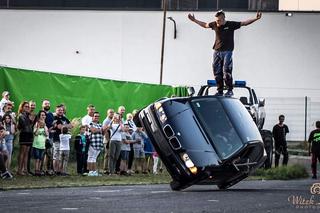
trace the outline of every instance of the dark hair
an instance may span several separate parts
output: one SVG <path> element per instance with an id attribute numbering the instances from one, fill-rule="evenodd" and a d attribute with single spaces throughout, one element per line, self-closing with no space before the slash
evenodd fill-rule
<path id="1" fill-rule="evenodd" d="M 281 118 L 285 118 L 285 116 L 281 114 L 280 116 L 279 114 L 279 120 Z"/>
<path id="2" fill-rule="evenodd" d="M 0 126 L 0 131 L 3 130 L 4 130 L 4 128 L 1 124 Z"/>
<path id="3" fill-rule="evenodd" d="M 316 121 L 316 128 L 320 128 L 320 121 Z"/>
<path id="4" fill-rule="evenodd" d="M 215 17 L 217 17 L 221 15 L 225 16 L 225 14 L 223 10 L 220 10 L 216 12 Z"/>
<path id="5" fill-rule="evenodd" d="M 62 134 L 67 134 L 68 133 L 68 129 L 65 125 L 62 129 Z"/>
<path id="6" fill-rule="evenodd" d="M 80 125 L 79 129 L 87 128 L 86 127 L 86 125 Z"/>
<path id="7" fill-rule="evenodd" d="M 11 115 L 9 114 L 11 113 L 5 113 L 2 118 L 1 120 L 2 122 L 6 120 L 5 119 L 6 117 L 10 117 L 11 121 L 13 121 L 13 119 Z"/>

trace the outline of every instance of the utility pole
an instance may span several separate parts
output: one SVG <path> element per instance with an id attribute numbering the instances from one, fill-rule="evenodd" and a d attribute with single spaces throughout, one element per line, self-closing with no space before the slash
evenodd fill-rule
<path id="1" fill-rule="evenodd" d="M 162 0 L 163 8 L 163 24 L 162 35 L 162 39 L 161 56 L 160 77 L 160 85 L 162 85 L 163 73 L 163 68 L 164 54 L 165 38 L 166 21 L 167 4 L 167 0 Z"/>

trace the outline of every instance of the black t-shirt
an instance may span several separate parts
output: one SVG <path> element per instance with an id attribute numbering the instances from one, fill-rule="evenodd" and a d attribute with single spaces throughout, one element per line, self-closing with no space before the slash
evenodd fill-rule
<path id="1" fill-rule="evenodd" d="M 272 131 L 275 142 L 275 146 L 286 145 L 286 134 L 289 133 L 289 129 L 287 125 L 284 124 L 281 126 L 277 124 L 273 127 L 273 131 Z"/>
<path id="2" fill-rule="evenodd" d="M 312 131 L 309 136 L 308 142 L 311 143 L 312 143 L 312 150 L 311 148 L 312 153 L 317 153 L 319 156 L 320 152 L 320 129 L 316 129 Z"/>
<path id="3" fill-rule="evenodd" d="M 234 31 L 240 28 L 241 26 L 241 22 L 230 21 L 226 21 L 226 23 L 222 26 L 217 26 L 216 22 L 213 22 L 209 23 L 209 27 L 213 30 L 214 30 L 216 35 L 214 44 L 213 49 L 217 51 L 233 51 L 234 47 Z"/>
<path id="4" fill-rule="evenodd" d="M 64 116 L 59 117 L 59 116 L 55 115 L 57 116 L 54 116 L 53 127 L 54 132 L 53 135 L 53 139 L 54 141 L 58 141 L 60 140 L 59 136 L 61 133 L 61 128 L 60 130 L 57 126 L 60 124 L 64 125 L 69 124 L 70 124 L 70 121 Z"/>

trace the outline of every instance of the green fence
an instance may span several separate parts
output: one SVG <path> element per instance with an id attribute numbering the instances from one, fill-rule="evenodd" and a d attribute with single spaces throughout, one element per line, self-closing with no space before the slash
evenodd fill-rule
<path id="1" fill-rule="evenodd" d="M 11 94 L 10 99 L 15 102 L 15 111 L 17 111 L 19 103 L 24 100 L 34 100 L 37 104 L 37 111 L 41 108 L 42 99 L 47 99 L 51 101 L 52 110 L 54 110 L 54 106 L 61 103 L 65 103 L 67 107 L 67 117 L 71 118 L 84 116 L 86 113 L 86 107 L 89 103 L 96 105 L 96 110 L 105 115 L 107 108 L 112 108 L 116 109 L 121 105 L 125 106 L 127 112 L 132 112 L 132 110 L 141 108 L 162 97 L 169 97 L 173 95 L 178 96 L 185 96 L 187 92 L 185 87 L 175 87 L 164 85 L 160 85 L 120 81 L 99 79 L 94 78 L 51 73 L 5 67 L 0 67 L 0 91 L 8 90 Z"/>

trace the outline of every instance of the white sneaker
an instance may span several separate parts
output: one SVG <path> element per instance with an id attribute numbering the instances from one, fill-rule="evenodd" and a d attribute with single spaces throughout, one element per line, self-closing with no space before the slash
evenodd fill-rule
<path id="1" fill-rule="evenodd" d="M 89 171 L 88 176 L 95 176 L 94 173 L 94 171 Z"/>

